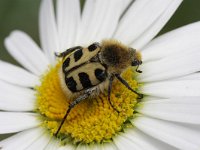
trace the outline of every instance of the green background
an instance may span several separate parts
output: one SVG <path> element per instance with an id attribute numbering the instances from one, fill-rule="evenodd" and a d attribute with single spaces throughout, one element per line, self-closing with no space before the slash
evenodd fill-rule
<path id="1" fill-rule="evenodd" d="M 38 27 L 38 13 L 40 2 L 40 0 L 0 0 L 0 59 L 6 61 L 13 63 L 18 64 L 6 51 L 6 50 L 3 44 L 4 38 L 9 35 L 9 33 L 13 30 L 18 29 L 24 31 L 28 34 L 38 43 L 39 43 Z M 200 0 L 185 0 L 182 4 L 178 9 L 174 15 L 163 29 L 159 34 L 161 34 L 171 30 L 178 27 L 200 20 Z M 1 140 L 1 135 L 0 138 Z"/>

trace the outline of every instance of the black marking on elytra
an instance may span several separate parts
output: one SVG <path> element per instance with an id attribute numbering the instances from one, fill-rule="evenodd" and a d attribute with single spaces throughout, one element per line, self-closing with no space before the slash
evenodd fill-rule
<path id="1" fill-rule="evenodd" d="M 105 81 L 105 80 L 107 76 L 106 72 L 104 72 L 106 71 L 98 68 L 95 70 L 95 75 L 98 80 L 102 82 Z"/>
<path id="2" fill-rule="evenodd" d="M 70 58 L 69 57 L 63 62 L 62 69 L 64 73 L 66 71 L 64 70 L 68 67 L 69 67 L 70 62 Z"/>
<path id="3" fill-rule="evenodd" d="M 88 48 L 88 49 L 90 52 L 94 51 L 99 47 L 98 43 L 95 43 L 91 44 Z"/>
<path id="4" fill-rule="evenodd" d="M 58 57 L 64 57 L 68 55 L 78 49 L 82 49 L 82 47 L 80 46 L 77 46 L 70 48 L 64 51 L 65 52 L 57 53 L 56 51 L 55 55 Z"/>
<path id="5" fill-rule="evenodd" d="M 75 80 L 74 81 L 73 77 L 69 77 L 71 78 L 66 78 L 65 81 L 66 84 L 69 89 L 73 92 L 77 92 L 77 87 L 76 89 L 77 84 Z"/>
<path id="6" fill-rule="evenodd" d="M 83 72 L 82 72 L 78 74 L 79 78 L 80 81 L 84 89 L 92 87 L 91 80 L 90 82 L 89 75 Z"/>
<path id="7" fill-rule="evenodd" d="M 82 49 L 80 49 L 74 52 L 74 57 L 76 63 L 80 58 L 81 58 L 83 54 Z"/>
<path id="8" fill-rule="evenodd" d="M 75 70 L 79 69 L 78 68 L 83 66 L 89 62 L 85 62 L 81 64 L 73 67 L 66 72 L 65 71 L 65 76 L 67 76 L 72 72 Z"/>

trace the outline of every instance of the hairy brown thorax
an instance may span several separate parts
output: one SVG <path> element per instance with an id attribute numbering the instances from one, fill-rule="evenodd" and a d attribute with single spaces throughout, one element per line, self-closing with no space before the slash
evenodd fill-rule
<path id="1" fill-rule="evenodd" d="M 133 57 L 134 57 L 134 52 L 130 50 L 130 48 L 124 45 L 118 41 L 114 40 L 106 40 L 102 41 L 102 48 L 100 54 L 100 58 L 103 64 L 106 64 L 108 68 L 108 71 L 112 73 L 122 73 L 127 67 L 131 66 L 131 62 Z"/>

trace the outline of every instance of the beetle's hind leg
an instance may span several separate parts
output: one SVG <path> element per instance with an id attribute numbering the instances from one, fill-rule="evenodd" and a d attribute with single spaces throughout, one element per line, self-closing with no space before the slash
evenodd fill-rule
<path id="1" fill-rule="evenodd" d="M 90 95 L 95 91 L 93 90 L 89 89 L 85 91 L 85 93 L 77 98 L 71 103 L 70 104 L 67 110 L 65 115 L 62 120 L 55 134 L 56 138 L 58 134 L 62 127 L 62 126 L 67 118 L 71 110 L 78 104 L 83 100 L 89 97 L 90 97 Z"/>
<path id="2" fill-rule="evenodd" d="M 113 74 L 109 79 L 108 93 L 108 100 L 111 106 L 115 111 L 119 113 L 119 112 L 114 106 L 112 103 L 110 98 L 112 89 L 112 83 L 114 79 L 115 76 Z"/>

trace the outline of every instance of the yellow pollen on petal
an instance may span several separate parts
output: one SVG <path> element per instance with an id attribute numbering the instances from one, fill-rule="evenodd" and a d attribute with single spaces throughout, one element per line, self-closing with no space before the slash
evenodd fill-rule
<path id="1" fill-rule="evenodd" d="M 111 96 L 111 101 L 115 108 L 113 109 L 108 100 L 107 91 L 92 99 L 85 99 L 79 104 L 74 107 L 69 114 L 59 133 L 60 137 L 68 139 L 74 143 L 92 143 L 96 142 L 98 143 L 111 140 L 115 135 L 117 133 L 123 130 L 124 127 L 128 127 L 127 122 L 133 115 L 134 110 L 133 108 L 137 102 L 137 95 L 126 88 L 123 84 L 116 80 L 113 84 Z M 36 106 L 38 111 L 41 115 L 41 119 L 43 120 L 43 126 L 49 130 L 52 136 L 56 132 L 71 102 L 61 88 L 60 81 L 58 73 L 61 66 L 61 62 L 58 62 L 55 66 L 50 68 L 48 72 L 41 78 L 41 85 L 36 87 L 37 94 L 36 95 Z M 133 79 L 134 71 L 130 68 L 122 74 L 123 77 L 129 84 L 133 89 L 137 89 L 139 84 Z M 116 108 L 119 112 L 119 113 L 115 110 Z"/>

